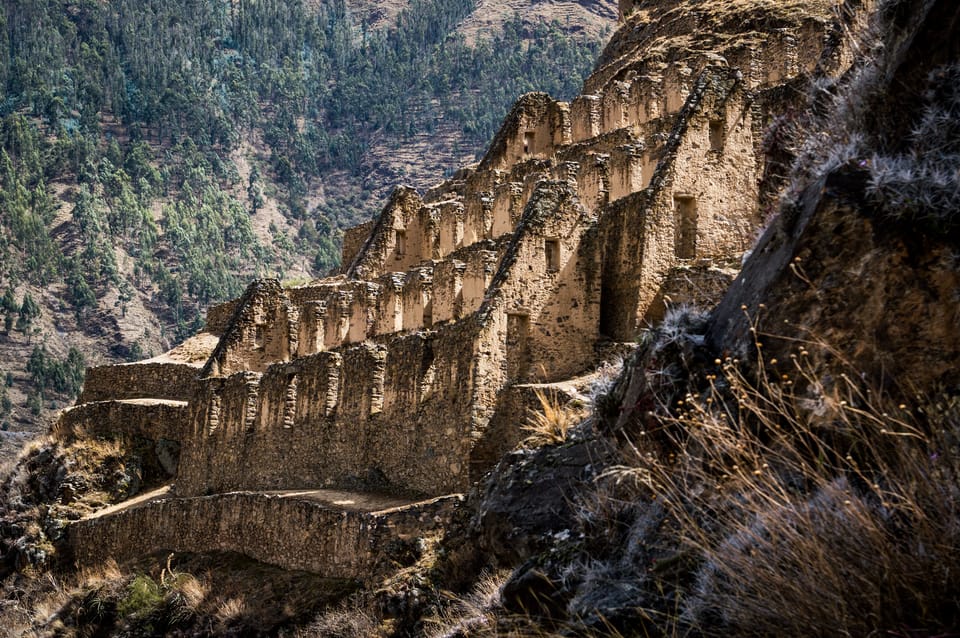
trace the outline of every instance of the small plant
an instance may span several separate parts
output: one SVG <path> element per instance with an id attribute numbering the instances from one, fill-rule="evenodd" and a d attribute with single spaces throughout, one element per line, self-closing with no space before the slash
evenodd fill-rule
<path id="1" fill-rule="evenodd" d="M 147 575 L 137 575 L 127 588 L 126 596 L 117 604 L 117 612 L 122 617 L 144 618 L 155 612 L 162 604 L 164 599 L 161 586 Z"/>
<path id="2" fill-rule="evenodd" d="M 565 400 L 560 391 L 554 388 L 546 389 L 536 388 L 535 394 L 541 406 L 540 410 L 530 410 L 526 424 L 520 428 L 529 435 L 524 440 L 525 445 L 533 447 L 563 443 L 566 439 L 568 431 L 574 426 L 582 422 L 587 415 L 587 410 L 582 402 L 575 400 Z"/>

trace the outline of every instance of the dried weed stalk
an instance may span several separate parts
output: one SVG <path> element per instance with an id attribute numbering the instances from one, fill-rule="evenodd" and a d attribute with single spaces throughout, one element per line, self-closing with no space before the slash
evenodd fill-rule
<path id="1" fill-rule="evenodd" d="M 853 371 L 831 376 L 814 364 L 811 350 L 826 351 L 822 344 L 802 343 L 788 361 L 760 360 L 748 375 L 735 360 L 717 361 L 719 374 L 708 376 L 704 390 L 681 399 L 662 423 L 675 448 L 671 459 L 640 455 L 637 467 L 619 471 L 638 474 L 674 518 L 686 549 L 699 557 L 691 591 L 686 592 L 675 623 L 709 635 L 874 635 L 933 635 L 959 625 L 960 615 L 960 400 L 944 395 L 909 407 L 871 389 Z"/>

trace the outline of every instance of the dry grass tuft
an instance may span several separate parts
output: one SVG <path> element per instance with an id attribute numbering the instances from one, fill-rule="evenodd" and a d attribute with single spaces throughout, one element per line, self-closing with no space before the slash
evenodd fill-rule
<path id="1" fill-rule="evenodd" d="M 298 630 L 295 634 L 295 638 L 372 638 L 381 634 L 378 630 L 379 621 L 373 613 L 363 605 L 345 603 L 326 611 L 307 626 Z"/>
<path id="2" fill-rule="evenodd" d="M 199 610 L 201 606 L 210 594 L 211 590 L 210 585 L 189 574 L 180 574 L 171 588 L 180 595 L 189 609 L 195 612 Z"/>
<path id="3" fill-rule="evenodd" d="M 221 601 L 218 606 L 214 615 L 217 621 L 223 625 L 228 625 L 239 621 L 247 612 L 247 605 L 244 599 L 240 597 L 234 597 Z"/>
<path id="4" fill-rule="evenodd" d="M 581 401 L 569 400 L 558 390 L 553 388 L 545 389 L 536 388 L 535 393 L 541 407 L 541 410 L 530 410 L 526 424 L 520 428 L 528 434 L 522 443 L 527 446 L 533 447 L 563 443 L 567 439 L 567 434 L 572 427 L 581 423 L 589 413 Z"/>
<path id="5" fill-rule="evenodd" d="M 432 620 L 438 626 L 427 634 L 430 638 L 453 638 L 459 636 L 495 635 L 499 615 L 502 613 L 500 597 L 503 586 L 511 574 L 508 570 L 492 573 L 485 573 L 477 581 L 472 591 L 464 597 L 457 597 L 439 618 Z"/>

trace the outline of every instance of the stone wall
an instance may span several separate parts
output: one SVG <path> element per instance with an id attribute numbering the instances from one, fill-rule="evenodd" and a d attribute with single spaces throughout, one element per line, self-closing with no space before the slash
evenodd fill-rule
<path id="1" fill-rule="evenodd" d="M 358 279 L 373 279 L 386 272 L 402 271 L 419 263 L 425 258 L 420 252 L 422 225 L 417 222 L 424 201 L 414 189 L 407 187 L 400 187 L 395 190 L 380 216 L 376 221 L 369 237 L 353 262 L 346 270 L 348 277 Z"/>
<path id="2" fill-rule="evenodd" d="M 114 513 L 73 523 L 69 527 L 69 542 L 75 562 L 82 566 L 98 565 L 109 559 L 120 561 L 139 558 L 154 552 L 195 552 L 234 551 L 263 562 L 288 569 L 309 571 L 329 577 L 373 582 L 397 568 L 391 549 L 399 543 L 413 544 L 416 540 L 437 530 L 448 520 L 459 499 L 451 497 L 418 503 L 404 508 L 374 512 L 355 511 L 299 498 L 265 494 L 234 493 L 208 497 L 160 500 Z"/>
<path id="3" fill-rule="evenodd" d="M 240 301 L 239 299 L 236 299 L 209 307 L 206 314 L 205 331 L 217 336 L 222 336 L 229 326 L 230 321 L 235 312 Z"/>
<path id="4" fill-rule="evenodd" d="M 571 143 L 572 137 L 569 108 L 567 104 L 554 101 L 546 93 L 529 93 L 519 98 L 492 142 L 487 153 L 479 166 L 480 170 L 500 170 L 507 169 L 525 160 L 533 158 L 547 158 L 553 155 L 558 146 Z"/>
<path id="5" fill-rule="evenodd" d="M 359 255 L 376 224 L 376 220 L 370 220 L 370 221 L 348 229 L 344 231 L 342 242 L 341 257 L 341 270 L 345 272 L 357 257 Z"/>
<path id="6" fill-rule="evenodd" d="M 201 376 L 230 374 L 237 371 L 248 370 L 263 371 L 271 362 L 287 360 L 296 348 L 299 335 L 297 309 L 291 305 L 278 280 L 257 280 L 250 285 L 242 298 L 238 302 L 218 344 L 204 368 Z"/>
<path id="7" fill-rule="evenodd" d="M 504 375 L 501 383 L 554 380 L 571 376 L 593 362 L 593 346 L 599 314 L 600 288 L 600 247 L 590 230 L 598 220 L 579 204 L 574 188 L 565 182 L 543 182 L 529 203 L 514 239 L 501 261 L 500 269 L 489 292 L 485 312 L 493 331 L 485 337 L 489 350 L 500 352 L 500 366 Z"/>
<path id="8" fill-rule="evenodd" d="M 669 270 L 657 295 L 642 318 L 642 324 L 651 326 L 662 320 L 670 309 L 686 306 L 704 310 L 708 310 L 713 307 L 729 288 L 738 273 L 739 262 L 722 264 L 709 259 L 693 263 L 682 263 Z"/>
<path id="9" fill-rule="evenodd" d="M 192 396 L 200 369 L 188 364 L 148 360 L 143 362 L 87 368 L 83 387 L 77 402 L 79 404 L 97 401 L 146 398 L 150 398 L 186 401 Z"/>
<path id="10" fill-rule="evenodd" d="M 757 159 L 760 140 L 753 99 L 744 89 L 736 73 L 725 69 L 708 69 L 698 78 L 666 144 L 659 165 L 645 190 L 625 197 L 611 205 L 601 221 L 604 257 L 601 332 L 617 341 L 631 340 L 643 325 L 642 321 L 657 298 L 669 270 L 679 262 L 708 258 L 718 258 L 742 253 L 750 244 L 759 221 L 757 206 L 761 166 Z"/>
<path id="11" fill-rule="evenodd" d="M 124 401 L 99 401 L 85 403 L 65 409 L 61 412 L 53 431 L 60 438 L 71 438 L 79 436 L 108 437 L 138 437 L 154 441 L 165 440 L 182 442 L 187 432 L 187 403 L 182 401 L 166 401 L 154 399 L 136 399 Z"/>
<path id="12" fill-rule="evenodd" d="M 384 342 L 347 346 L 271 366 L 263 373 L 246 372 L 203 380 L 191 407 L 191 431 L 182 453 L 183 462 L 177 485 L 178 494 L 191 495 L 240 489 L 290 489 L 323 486 L 371 486 L 431 495 L 460 491 L 467 486 L 466 464 L 474 422 L 473 372 L 478 330 L 472 321 L 464 321 L 439 327 L 435 332 L 403 334 Z"/>

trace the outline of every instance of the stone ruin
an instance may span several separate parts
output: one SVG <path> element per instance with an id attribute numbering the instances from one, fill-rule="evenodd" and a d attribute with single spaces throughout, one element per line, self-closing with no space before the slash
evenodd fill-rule
<path id="1" fill-rule="evenodd" d="M 155 550 L 190 551 L 233 550 L 272 564 L 347 578 L 370 578 L 389 566 L 382 549 L 391 542 L 414 539 L 442 526 L 465 490 L 523 437 L 520 428 L 534 388 L 572 379 L 628 347 L 640 330 L 678 303 L 708 303 L 725 289 L 761 224 L 762 141 L 770 121 L 798 102 L 805 78 L 816 71 L 837 74 L 850 62 L 842 27 L 851 16 L 816 11 L 755 30 L 741 20 L 718 22 L 692 2 L 693 10 L 655 6 L 655 19 L 633 16 L 614 38 L 581 95 L 568 104 L 537 92 L 520 97 L 481 162 L 422 194 L 404 186 L 396 189 L 379 218 L 345 233 L 341 274 L 290 289 L 271 279 L 253 282 L 240 299 L 209 309 L 205 331 L 166 355 L 140 363 L 91 368 L 78 404 L 63 413 L 57 430 L 99 435 L 131 434 L 153 441 L 171 484 L 70 525 L 71 545 L 78 563 L 127 558 Z"/>

